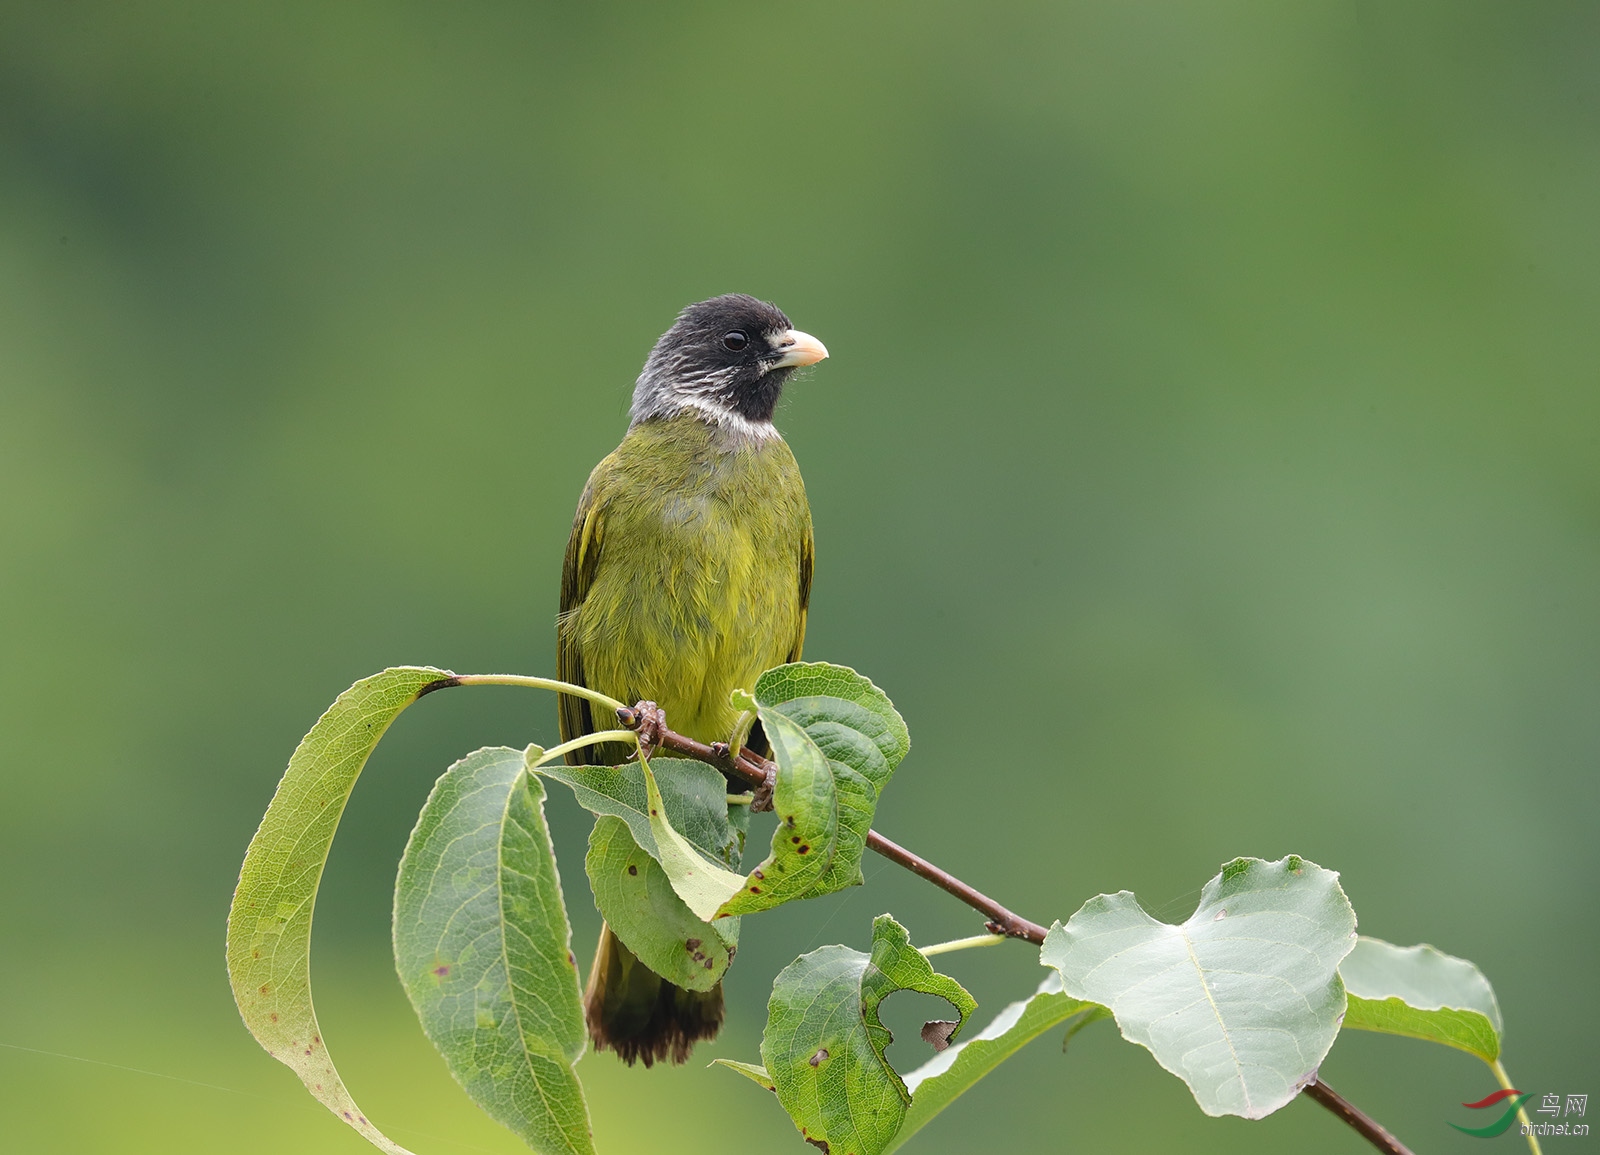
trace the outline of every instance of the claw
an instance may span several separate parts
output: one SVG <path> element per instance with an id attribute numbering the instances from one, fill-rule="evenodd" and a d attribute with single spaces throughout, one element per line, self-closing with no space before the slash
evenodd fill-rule
<path id="1" fill-rule="evenodd" d="M 755 788 L 750 808 L 752 812 L 768 812 L 773 810 L 773 799 L 776 777 L 776 771 L 769 768 L 763 783 Z"/>
<path id="2" fill-rule="evenodd" d="M 639 701 L 625 718 L 619 709 L 619 718 L 626 727 L 637 732 L 640 744 L 640 754 L 646 759 L 653 757 L 659 747 L 667 727 L 665 713 L 654 701 Z"/>

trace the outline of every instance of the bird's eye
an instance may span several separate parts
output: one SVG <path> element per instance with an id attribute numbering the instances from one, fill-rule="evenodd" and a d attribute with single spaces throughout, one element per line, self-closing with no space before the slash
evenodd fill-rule
<path id="1" fill-rule="evenodd" d="M 730 351 L 741 351 L 748 345 L 749 339 L 746 333 L 735 329 L 723 335 L 722 340 L 723 345 Z"/>

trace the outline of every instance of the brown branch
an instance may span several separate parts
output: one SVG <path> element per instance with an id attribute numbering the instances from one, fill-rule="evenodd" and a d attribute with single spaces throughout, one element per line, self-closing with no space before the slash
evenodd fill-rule
<path id="1" fill-rule="evenodd" d="M 1315 1079 L 1303 1089 L 1303 1094 L 1325 1107 L 1367 1139 L 1378 1150 L 1394 1155 L 1412 1155 L 1411 1151 L 1385 1128 L 1319 1080 Z"/>
<path id="2" fill-rule="evenodd" d="M 986 916 L 988 930 L 1042 945 L 1047 932 L 1046 928 L 1026 920 L 946 871 L 871 829 L 866 838 L 867 847 L 938 886 Z M 663 728 L 657 748 L 712 765 L 733 781 L 758 787 L 767 783 L 769 772 L 775 772 L 776 765 L 745 748 L 736 761 L 725 744 L 707 745 Z M 619 721 L 625 728 L 633 729 L 639 724 L 642 711 L 635 709 L 617 710 Z"/>
<path id="3" fill-rule="evenodd" d="M 992 933 L 1003 934 L 1041 945 L 1047 933 L 1046 928 L 1025 919 L 939 867 L 873 830 L 869 830 L 865 844 L 877 853 L 929 881 L 987 917 L 986 926 Z M 711 765 L 722 772 L 730 783 L 758 787 L 769 784 L 778 767 L 745 747 L 735 758 L 726 743 L 707 745 L 662 727 L 658 737 L 657 748 Z M 1313 1080 L 1301 1093 L 1325 1107 L 1386 1155 L 1412 1155 L 1409 1149 L 1383 1127 L 1323 1083 Z M 638 729 L 645 716 L 642 702 L 639 707 L 617 709 L 618 720 L 625 729 Z"/>
<path id="4" fill-rule="evenodd" d="M 873 830 L 869 830 L 865 844 L 877 853 L 931 882 L 988 917 L 985 926 L 993 933 L 1008 935 L 1039 945 L 1043 943 L 1048 930 L 1044 927 L 1022 918 L 954 876 Z"/>

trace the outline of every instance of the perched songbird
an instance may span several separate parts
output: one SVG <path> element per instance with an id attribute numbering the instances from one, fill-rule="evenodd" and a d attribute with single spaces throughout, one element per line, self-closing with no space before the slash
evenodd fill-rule
<path id="1" fill-rule="evenodd" d="M 785 314 L 766 302 L 735 293 L 690 305 L 656 344 L 635 384 L 629 429 L 618 448 L 594 468 L 578 504 L 564 562 L 558 623 L 558 676 L 625 702 L 652 700 L 662 708 L 669 728 L 706 743 L 729 739 L 740 713 L 729 703 L 731 690 L 751 687 L 760 671 L 801 657 L 812 572 L 812 526 L 803 484 L 794 456 L 771 422 L 782 390 L 792 371 L 828 356 L 822 342 L 792 328 Z M 649 971 L 608 926 L 604 926 L 585 996 L 586 1021 L 597 1049 L 614 1049 L 626 1062 L 685 1061 L 694 1041 L 715 1036 L 724 1014 L 721 985 L 705 993 L 681 989 Z M 587 700 L 562 695 L 559 730 L 563 741 L 618 725 L 611 717 L 595 717 Z M 618 764 L 629 754 L 619 743 L 570 752 L 573 764 Z"/>

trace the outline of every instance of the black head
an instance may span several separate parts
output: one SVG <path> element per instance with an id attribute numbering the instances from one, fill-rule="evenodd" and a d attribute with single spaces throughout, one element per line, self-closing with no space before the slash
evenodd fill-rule
<path id="1" fill-rule="evenodd" d="M 709 420 L 768 426 L 786 380 L 795 368 L 815 363 L 828 355 L 821 342 L 792 328 L 787 317 L 773 305 L 743 294 L 728 294 L 688 306 L 655 345 L 636 384 L 631 412 L 634 423 L 673 415 L 688 407 Z"/>

